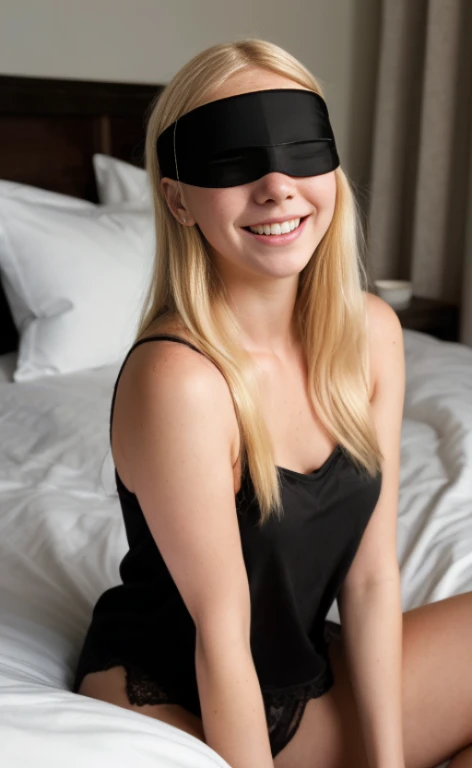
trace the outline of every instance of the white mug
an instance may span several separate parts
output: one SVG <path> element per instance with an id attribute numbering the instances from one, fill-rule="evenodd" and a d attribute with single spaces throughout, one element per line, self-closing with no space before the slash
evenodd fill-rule
<path id="1" fill-rule="evenodd" d="M 375 280 L 376 293 L 389 304 L 393 309 L 403 309 L 409 306 L 413 293 L 413 285 L 411 281 L 391 280 Z"/>

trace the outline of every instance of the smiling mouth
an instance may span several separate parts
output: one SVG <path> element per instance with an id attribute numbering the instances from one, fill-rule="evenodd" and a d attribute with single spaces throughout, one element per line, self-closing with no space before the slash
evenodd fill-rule
<path id="1" fill-rule="evenodd" d="M 262 235 L 266 235 L 266 237 L 280 237 L 281 234 L 290 234 L 290 232 L 295 232 L 308 217 L 309 216 L 302 216 L 299 220 L 298 225 L 292 229 L 287 232 L 282 232 L 274 233 L 268 232 L 267 234 L 264 232 L 259 233 L 253 231 L 254 228 L 259 227 L 264 227 L 264 224 L 255 224 L 253 228 L 249 227 L 241 227 L 241 229 L 245 229 L 247 233 L 248 231 L 253 235 L 261 234 Z"/>
<path id="2" fill-rule="evenodd" d="M 252 234 L 258 234 L 259 236 L 263 235 L 269 237 L 279 237 L 284 234 L 289 234 L 297 230 L 302 224 L 309 215 L 299 218 L 299 224 L 293 229 L 286 233 L 257 233 L 252 230 L 249 226 L 241 228 Z M 265 225 L 254 225 L 254 227 L 259 226 L 263 227 Z"/>

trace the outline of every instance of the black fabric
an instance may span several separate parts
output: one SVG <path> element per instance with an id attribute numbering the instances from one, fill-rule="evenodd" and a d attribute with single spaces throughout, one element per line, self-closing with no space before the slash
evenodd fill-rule
<path id="1" fill-rule="evenodd" d="M 206 103 L 184 114 L 162 132 L 157 139 L 157 152 L 161 175 L 195 186 L 215 188 L 235 186 L 251 182 L 270 172 L 276 171 L 293 177 L 307 177 L 326 173 L 335 169 L 340 164 L 326 103 L 323 98 L 311 90 L 301 89 L 269 89 L 235 95 Z"/>
<path id="2" fill-rule="evenodd" d="M 259 513 L 249 472 L 243 473 L 240 491 L 236 495 L 236 507 L 251 596 L 251 650 L 263 697 L 273 757 L 294 737 L 308 699 L 321 696 L 332 687 L 334 680 L 328 650 L 329 642 L 341 632 L 326 616 L 342 585 L 380 494 L 382 473 L 372 478 L 353 464 L 339 444 L 321 467 L 307 475 L 280 467 L 284 513 L 281 519 L 273 517 L 260 528 Z M 123 665 L 127 674 L 127 693 L 131 703 L 177 703 L 201 717 L 194 659 L 196 634 L 194 623 L 150 532 L 136 496 L 127 489 L 115 470 L 117 488 L 130 549 L 119 564 L 122 583 L 105 591 L 96 602 L 77 667 L 73 689 L 76 693 L 86 673 Z M 118 381 L 129 355 L 139 344 L 161 339 L 174 340 L 200 351 L 187 341 L 171 335 L 160 335 L 142 339 L 130 349 L 119 372 L 113 394 L 110 418 L 110 433 Z"/>

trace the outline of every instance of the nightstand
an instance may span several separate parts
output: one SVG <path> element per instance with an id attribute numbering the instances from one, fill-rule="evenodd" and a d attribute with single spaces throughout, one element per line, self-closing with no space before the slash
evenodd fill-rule
<path id="1" fill-rule="evenodd" d="M 455 305 L 439 300 L 413 296 L 410 305 L 404 309 L 395 310 L 403 328 L 423 332 L 443 340 L 457 342 L 459 337 L 459 308 Z"/>

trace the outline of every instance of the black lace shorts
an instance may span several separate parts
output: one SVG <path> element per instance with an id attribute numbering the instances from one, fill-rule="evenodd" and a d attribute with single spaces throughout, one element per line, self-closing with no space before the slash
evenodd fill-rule
<path id="1" fill-rule="evenodd" d="M 326 674 L 316 681 L 303 686 L 292 692 L 286 689 L 279 692 L 263 693 L 263 698 L 272 754 L 273 758 L 284 748 L 293 737 L 299 727 L 306 705 L 310 698 L 316 698 L 329 691 L 334 682 L 331 670 L 327 670 Z M 186 691 L 161 687 L 156 683 L 155 678 L 137 666 L 116 658 L 109 659 L 104 663 L 98 659 L 94 659 L 88 654 L 86 669 L 82 669 L 79 663 L 72 691 L 77 692 L 83 678 L 87 674 L 94 671 L 103 671 L 119 665 L 125 668 L 127 698 L 130 704 L 138 706 L 162 704 L 179 704 L 196 716 L 201 717 L 199 702 Z M 341 626 L 337 623 L 325 620 L 324 639 L 328 646 L 335 639 L 339 639 L 341 635 Z"/>

